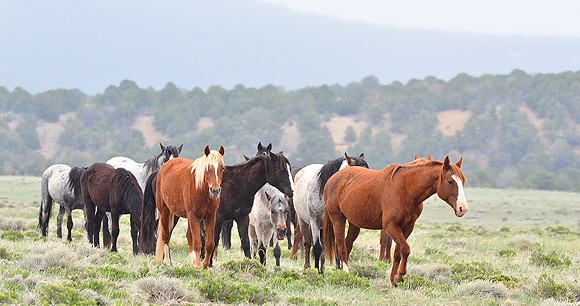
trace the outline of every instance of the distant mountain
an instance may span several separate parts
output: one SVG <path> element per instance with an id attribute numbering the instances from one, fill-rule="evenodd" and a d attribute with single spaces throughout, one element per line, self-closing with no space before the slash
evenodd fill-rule
<path id="1" fill-rule="evenodd" d="M 250 87 L 260 87 L 268 84 L 281 85 L 289 89 L 338 83 L 344 85 L 374 74 L 384 85 L 396 80 L 404 82 L 412 78 L 422 79 L 430 75 L 447 80 L 463 72 L 476 76 L 483 74 L 507 74 L 514 69 L 544 73 L 580 70 L 580 38 L 561 38 L 464 34 L 374 25 L 291 11 L 284 7 L 253 0 L 181 1 L 83 1 L 63 0 L 58 1 L 3 1 L 0 16 L 0 85 L 12 90 L 17 85 L 33 93 L 58 88 L 77 88 L 89 94 L 101 92 L 110 84 L 116 84 L 125 79 L 133 80 L 141 87 L 162 88 L 168 81 L 187 89 L 217 85 L 227 88 L 240 84 Z"/>

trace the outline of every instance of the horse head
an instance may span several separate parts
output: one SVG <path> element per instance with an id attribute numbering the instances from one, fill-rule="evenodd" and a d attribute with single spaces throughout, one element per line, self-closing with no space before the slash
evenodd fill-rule
<path id="1" fill-rule="evenodd" d="M 442 166 L 437 186 L 437 193 L 439 197 L 450 205 L 454 210 L 457 217 L 462 217 L 469 209 L 464 192 L 463 187 L 466 181 L 466 179 L 461 169 L 462 157 L 456 164 L 450 163 L 448 155 L 446 156 Z"/>
<path id="2" fill-rule="evenodd" d="M 219 151 L 211 150 L 210 149 L 208 144 L 203 151 L 205 155 L 195 160 L 190 167 L 192 173 L 195 177 L 195 184 L 196 188 L 200 189 L 207 185 L 210 198 L 214 199 L 220 196 L 221 190 L 221 184 L 225 166 L 223 158 L 225 151 L 224 147 L 221 145 Z"/>
<path id="3" fill-rule="evenodd" d="M 278 153 L 269 152 L 269 155 L 264 159 L 267 163 L 267 169 L 266 174 L 267 182 L 271 185 L 275 187 L 284 193 L 287 197 L 292 198 L 293 194 L 294 186 L 294 182 L 291 175 L 291 167 L 290 163 L 286 157 L 284 156 L 282 151 Z"/>
<path id="4" fill-rule="evenodd" d="M 157 161 L 159 168 L 165 163 L 170 160 L 178 157 L 182 150 L 183 145 L 182 143 L 179 147 L 171 146 L 165 147 L 162 143 L 158 143 L 160 144 L 161 152 L 157 157 Z"/>
<path id="5" fill-rule="evenodd" d="M 359 166 L 367 168 L 369 168 L 363 153 L 360 154 L 359 157 L 349 157 L 345 151 L 345 157 L 348 164 L 348 166 Z"/>
<path id="6" fill-rule="evenodd" d="M 282 240 L 285 238 L 287 230 L 286 222 L 288 217 L 289 217 L 290 207 L 286 197 L 279 194 L 275 194 L 271 197 L 266 191 L 265 194 L 268 201 L 268 206 L 270 210 L 270 220 L 276 227 L 277 240 Z"/>
<path id="7" fill-rule="evenodd" d="M 269 145 L 266 147 L 265 147 L 259 142 L 257 146 L 257 151 L 256 156 L 263 155 L 268 155 L 270 152 L 272 148 L 272 144 L 270 142 Z"/>

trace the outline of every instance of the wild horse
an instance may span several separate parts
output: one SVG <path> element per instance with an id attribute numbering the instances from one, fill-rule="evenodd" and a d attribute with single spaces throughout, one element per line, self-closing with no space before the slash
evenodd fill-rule
<path id="1" fill-rule="evenodd" d="M 67 240 L 72 242 L 71 233 L 73 227 L 72 210 L 84 208 L 84 203 L 81 195 L 80 178 L 86 168 L 73 167 L 63 164 L 56 164 L 47 168 L 42 175 L 41 184 L 41 203 L 40 207 L 38 228 L 41 230 L 42 236 L 47 236 L 48 226 L 52 209 L 53 200 L 61 206 L 57 218 L 57 237 L 62 239 L 62 227 L 63 217 L 66 212 L 67 216 L 67 227 L 68 229 Z"/>
<path id="2" fill-rule="evenodd" d="M 443 162 L 435 160 L 407 164 L 403 165 L 391 164 L 381 171 L 371 170 L 360 167 L 350 167 L 338 172 L 329 179 L 324 190 L 324 200 L 326 207 L 324 222 L 324 235 L 327 256 L 332 260 L 334 256 L 335 238 L 339 257 L 343 265 L 343 270 L 348 271 L 348 258 L 354 242 L 360 232 L 360 228 L 384 230 L 396 243 L 390 277 L 392 287 L 396 287 L 396 282 L 404 282 L 403 277 L 406 273 L 407 260 L 410 253 L 410 247 L 406 241 L 423 209 L 423 202 L 435 193 L 452 207 L 457 217 L 461 217 L 469 210 L 463 189 L 466 179 L 461 169 L 462 158 L 455 164 L 450 163 L 448 155 Z M 345 224 L 348 219 L 349 224 L 348 233 L 345 241 Z"/>
<path id="3" fill-rule="evenodd" d="M 135 177 L 130 172 L 123 168 L 117 168 L 105 163 L 95 163 L 87 168 L 80 178 L 82 195 L 85 205 L 85 216 L 87 223 L 87 229 L 89 242 L 95 244 L 93 245 L 99 247 L 99 230 L 101 226 L 101 220 L 106 212 L 110 212 L 112 223 L 112 242 L 111 251 L 117 252 L 117 240 L 119 233 L 119 219 L 121 214 L 130 214 L 131 226 L 131 233 L 133 244 L 133 254 L 138 254 L 138 238 L 139 226 L 143 200 L 143 194 Z"/>
<path id="4" fill-rule="evenodd" d="M 249 215 L 252 209 L 255 194 L 264 184 L 268 183 L 284 193 L 287 197 L 292 197 L 293 193 L 293 182 L 290 175 L 290 163 L 282 152 L 276 154 L 269 151 L 269 154 L 256 156 L 240 164 L 232 166 L 226 166 L 223 177 L 222 186 L 222 194 L 216 215 L 215 232 L 213 236 L 215 246 L 219 243 L 219 236 L 224 222 L 228 220 L 236 220 L 238 231 L 241 241 L 242 248 L 246 257 L 250 259 L 250 246 L 248 234 L 249 219 Z M 213 253 L 210 256 L 210 267 L 213 262 Z M 213 229 L 208 223 L 208 230 Z"/>
<path id="5" fill-rule="evenodd" d="M 224 174 L 225 165 L 223 161 L 225 150 L 222 145 L 218 151 L 210 150 L 208 145 L 204 150 L 204 155 L 194 161 L 183 158 L 172 159 L 163 165 L 157 174 L 156 195 L 156 206 L 159 212 L 158 236 L 156 247 L 156 261 L 171 264 L 169 244 L 175 216 L 188 219 L 188 228 L 186 234 L 188 240 L 191 263 L 204 268 L 208 267 L 210 258 L 205 258 L 202 265 L 200 259 L 202 244 L 200 237 L 200 223 L 204 221 L 209 231 L 208 236 L 211 240 L 206 245 L 206 252 L 210 253 L 214 250 L 213 234 L 216 212 L 220 199 L 222 178 Z M 146 207 L 144 207 L 143 220 L 147 219 L 152 220 L 155 214 L 155 207 L 150 205 L 151 201 L 145 201 Z"/>
<path id="6" fill-rule="evenodd" d="M 324 251 L 324 245 L 322 241 L 322 233 L 325 207 L 323 199 L 323 194 L 326 183 L 332 175 L 349 166 L 356 166 L 369 168 L 363 153 L 358 157 L 350 157 L 345 152 L 344 156 L 329 161 L 325 164 L 313 164 L 305 167 L 296 174 L 296 185 L 295 196 L 293 199 L 294 206 L 303 240 L 304 250 L 304 269 L 310 268 L 310 249 L 313 244 L 314 248 L 313 250 L 315 261 L 315 267 L 322 274 L 324 270 L 324 257 L 322 256 Z"/>

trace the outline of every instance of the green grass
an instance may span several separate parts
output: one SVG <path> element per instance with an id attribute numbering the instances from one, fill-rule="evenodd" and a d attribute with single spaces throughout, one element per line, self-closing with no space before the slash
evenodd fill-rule
<path id="1" fill-rule="evenodd" d="M 224 251 L 220 246 L 218 259 L 211 270 L 202 270 L 190 264 L 186 236 L 187 222 L 182 219 L 173 233 L 171 244 L 173 266 L 157 265 L 152 256 L 133 256 L 128 215 L 122 217 L 118 254 L 102 253 L 86 247 L 86 234 L 82 228 L 83 216 L 80 210 L 73 214 L 75 225 L 72 243 L 56 239 L 56 207 L 50 225 L 48 239 L 41 239 L 29 228 L 37 222 L 40 178 L 0 177 L 0 221 L 9 224 L 25 224 L 20 229 L 0 231 L 0 304 L 54 304 L 63 303 L 81 305 L 106 304 L 125 304 L 129 301 L 134 304 L 209 303 L 238 303 L 308 305 L 531 305 L 577 302 L 580 295 L 580 197 L 575 193 L 523 190 L 466 189 L 470 211 L 462 218 L 456 218 L 448 205 L 434 196 L 425 202 L 424 211 L 408 241 L 411 247 L 406 282 L 395 289 L 390 288 L 389 276 L 391 265 L 378 262 L 379 231 L 362 230 L 352 253 L 349 274 L 334 270 L 334 264 L 326 261 L 326 274 L 320 275 L 314 270 L 302 271 L 303 260 L 291 261 L 284 241 L 281 268 L 275 268 L 272 250 L 268 251 L 268 266 L 264 268 L 257 261 L 244 259 L 235 227 L 232 250 Z M 45 265 L 47 269 L 38 269 L 39 262 Z"/>

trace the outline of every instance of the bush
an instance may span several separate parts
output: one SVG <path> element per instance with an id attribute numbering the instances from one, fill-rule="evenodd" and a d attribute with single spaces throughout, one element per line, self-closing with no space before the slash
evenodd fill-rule
<path id="1" fill-rule="evenodd" d="M 317 306 L 331 306 L 338 305 L 338 301 L 328 301 L 322 298 L 316 299 L 312 299 L 299 296 L 294 296 L 287 299 L 287 303 L 290 304 L 296 305 Z"/>
<path id="2" fill-rule="evenodd" d="M 507 288 L 501 283 L 494 283 L 490 281 L 486 280 L 479 279 L 469 282 L 463 283 L 458 286 L 456 290 L 460 296 L 477 296 L 487 298 L 489 297 L 494 298 L 504 298 L 507 296 L 508 292 Z"/>
<path id="3" fill-rule="evenodd" d="M 0 247 L 0 259 L 13 260 L 21 259 L 22 255 L 13 253 L 9 251 L 4 247 Z"/>
<path id="4" fill-rule="evenodd" d="M 244 260 L 238 261 L 232 260 L 227 262 L 222 265 L 222 268 L 227 271 L 231 271 L 237 273 L 246 273 L 254 276 L 263 277 L 267 276 L 268 273 L 265 267 L 256 260 L 252 260 L 247 258 L 242 259 Z"/>
<path id="5" fill-rule="evenodd" d="M 353 274 L 340 270 L 332 270 L 326 272 L 326 282 L 332 285 L 341 287 L 360 288 L 365 288 L 369 287 L 369 279 L 361 278 Z"/>
<path id="6" fill-rule="evenodd" d="M 490 264 L 485 262 L 479 262 L 475 262 L 465 263 L 458 263 L 454 264 L 451 268 L 452 278 L 457 282 L 468 280 L 477 280 L 479 279 L 484 280 L 488 280 L 494 275 L 499 273 L 496 269 L 492 268 Z"/>
<path id="7" fill-rule="evenodd" d="M 139 289 L 145 292 L 149 295 L 148 302 L 153 303 L 163 303 L 174 302 L 180 300 L 188 300 L 188 295 L 187 291 L 183 289 L 181 284 L 178 280 L 172 279 L 165 277 L 157 278 L 151 277 L 147 277 L 138 280 L 135 284 Z"/>
<path id="8" fill-rule="evenodd" d="M 277 302 L 277 298 L 274 292 L 267 287 L 259 287 L 243 283 L 241 284 L 236 282 L 226 281 L 219 279 L 209 276 L 211 277 L 205 277 L 197 283 L 196 287 L 200 292 L 203 297 L 213 302 L 225 302 L 232 303 L 247 302 L 253 304 L 263 304 L 269 302 Z"/>
<path id="9" fill-rule="evenodd" d="M 449 290 L 451 287 L 440 285 L 422 276 L 415 274 L 411 274 L 406 277 L 405 282 L 397 284 L 402 288 L 409 290 L 424 289 L 434 289 Z"/>
<path id="10" fill-rule="evenodd" d="M 379 265 L 374 264 L 372 265 L 365 265 L 353 264 L 349 267 L 352 274 L 358 277 L 371 278 L 383 278 L 387 275 L 388 269 L 379 263 Z"/>
<path id="11" fill-rule="evenodd" d="M 556 253 L 556 251 L 553 251 L 548 254 L 544 254 L 539 250 L 531 254 L 530 262 L 536 265 L 541 266 L 559 267 L 564 266 L 571 266 L 571 260 L 566 256 L 561 256 Z"/>
<path id="12" fill-rule="evenodd" d="M 197 278 L 201 276 L 203 271 L 200 268 L 190 264 L 186 264 L 182 266 L 184 267 L 168 266 L 162 266 L 164 270 L 161 272 L 164 274 L 171 277 L 184 278 L 184 277 L 191 278 Z"/>
<path id="13" fill-rule="evenodd" d="M 68 286 L 52 284 L 49 284 L 41 286 L 37 289 L 40 304 L 45 304 L 52 305 L 56 304 L 61 305 L 98 305 L 95 301 L 87 299 L 80 294 L 80 292 L 75 289 Z"/>
<path id="14" fill-rule="evenodd" d="M 24 235 L 22 232 L 14 230 L 5 230 L 0 236 L 3 240 L 4 239 L 12 241 L 16 241 L 24 239 L 25 236 Z"/>
<path id="15" fill-rule="evenodd" d="M 498 256 L 501 257 L 511 257 L 516 256 L 516 252 L 514 250 L 510 249 L 503 249 L 498 252 Z"/>
<path id="16" fill-rule="evenodd" d="M 534 291 L 534 293 L 543 298 L 552 298 L 563 301 L 567 300 L 571 302 L 575 300 L 573 296 L 565 285 L 559 284 L 556 283 L 553 278 L 552 278 L 545 273 L 538 277 L 538 282 Z"/>

